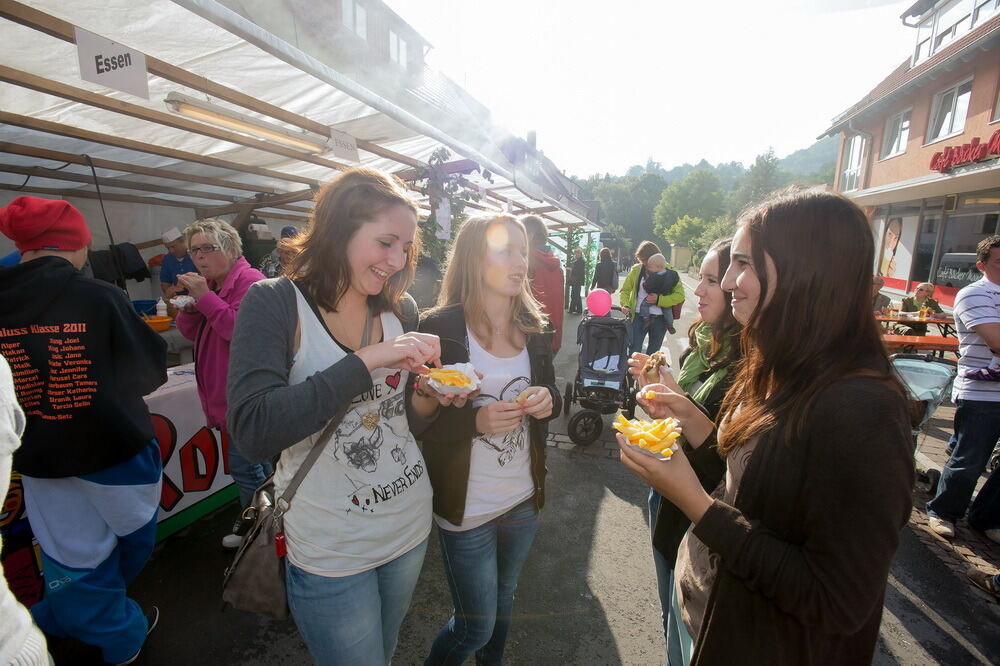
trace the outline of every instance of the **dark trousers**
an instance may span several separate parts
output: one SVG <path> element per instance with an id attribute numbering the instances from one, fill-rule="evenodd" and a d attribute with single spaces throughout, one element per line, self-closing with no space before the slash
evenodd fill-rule
<path id="1" fill-rule="evenodd" d="M 582 285 L 570 285 L 570 299 L 569 312 L 578 314 L 582 313 L 582 299 L 581 297 Z"/>

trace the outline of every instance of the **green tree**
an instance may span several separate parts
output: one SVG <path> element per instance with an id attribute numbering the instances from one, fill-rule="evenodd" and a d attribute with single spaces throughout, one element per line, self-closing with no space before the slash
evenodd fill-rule
<path id="1" fill-rule="evenodd" d="M 672 245 L 684 247 L 690 247 L 693 240 L 701 236 L 705 229 L 705 222 L 701 218 L 684 215 L 678 219 L 675 223 L 664 231 L 663 235 Z"/>
<path id="2" fill-rule="evenodd" d="M 646 173 L 636 178 L 621 179 L 616 182 L 602 182 L 594 186 L 594 194 L 596 199 L 601 202 L 602 218 L 605 223 L 613 223 L 621 226 L 626 232 L 622 235 L 637 242 L 654 238 L 654 232 L 652 223 L 653 211 L 666 185 L 662 177 L 656 174 Z"/>
<path id="3" fill-rule="evenodd" d="M 708 249 L 716 240 L 724 238 L 732 238 L 736 230 L 736 222 L 730 215 L 724 215 L 718 217 L 714 220 L 708 222 L 704 225 L 702 233 L 697 237 L 691 240 L 690 246 L 692 250 L 692 259 L 696 264 L 700 264 L 701 260 Z"/>
<path id="4" fill-rule="evenodd" d="M 734 216 L 738 216 L 743 209 L 759 202 L 784 183 L 786 179 L 778 169 L 778 159 L 774 153 L 773 148 L 769 148 L 767 152 L 758 156 L 737 188 L 731 195 L 729 209 Z"/>
<path id="5" fill-rule="evenodd" d="M 712 220 L 725 212 L 725 206 L 720 181 L 712 170 L 701 169 L 690 173 L 681 180 L 668 186 L 663 192 L 654 212 L 655 232 L 669 240 L 666 232 L 685 216 L 702 220 Z M 679 238 L 686 235 L 674 233 L 674 237 Z"/>

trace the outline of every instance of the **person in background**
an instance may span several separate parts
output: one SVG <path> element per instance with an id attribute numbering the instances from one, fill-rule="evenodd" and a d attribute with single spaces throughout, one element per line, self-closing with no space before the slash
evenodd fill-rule
<path id="1" fill-rule="evenodd" d="M 197 272 L 194 262 L 188 253 L 186 241 L 179 229 L 173 227 L 162 234 L 161 238 L 168 252 L 163 257 L 160 272 L 160 285 L 164 300 L 168 301 L 175 295 L 188 294 L 183 285 L 179 285 L 177 279 L 180 274 Z"/>
<path id="2" fill-rule="evenodd" d="M 527 215 L 519 218 L 527 231 L 530 249 L 528 274 L 532 295 L 541 305 L 542 313 L 547 316 L 553 328 L 552 345 L 553 354 L 557 353 L 561 346 L 564 317 L 564 274 L 560 262 L 547 247 L 547 230 L 541 218 L 535 215 Z"/>
<path id="3" fill-rule="evenodd" d="M 515 217 L 502 215 L 473 218 L 463 223 L 451 249 L 438 307 L 423 316 L 418 330 L 441 337 L 443 363 L 470 362 L 482 376 L 478 395 L 461 405 L 442 406 L 425 430 L 418 431 L 434 493 L 433 504 L 443 559 L 454 606 L 454 614 L 437 635 L 425 665 L 459 665 L 472 655 L 479 664 L 501 664 L 511 622 L 516 585 L 540 524 L 540 512 L 544 504 L 545 450 L 543 423 L 559 413 L 560 395 L 555 383 L 548 325 L 526 283 L 529 251 L 525 228 Z"/>
<path id="4" fill-rule="evenodd" d="M 604 289 L 610 293 L 614 293 L 618 289 L 619 283 L 618 272 L 618 268 L 612 256 L 611 250 L 606 247 L 600 250 L 599 257 L 599 262 L 595 268 L 594 275 L 592 280 L 591 289 L 596 288 Z"/>
<path id="5" fill-rule="evenodd" d="M 699 282 L 694 293 L 698 300 L 699 317 L 689 328 L 689 348 L 681 357 L 676 381 L 667 368 L 660 367 L 661 383 L 671 388 L 676 394 L 693 402 L 711 419 L 715 419 L 735 373 L 734 367 L 740 357 L 740 338 L 741 326 L 731 312 L 732 293 L 721 290 L 721 281 L 730 264 L 731 241 L 726 239 L 713 242 L 702 262 Z M 671 595 L 674 583 L 674 567 L 678 548 L 691 522 L 678 507 L 663 498 L 651 487 L 649 498 L 649 519 L 652 532 L 653 556 L 658 585 L 667 651 L 668 664 L 683 664 L 680 639 L 682 618 L 672 612 Z M 691 447 L 682 437 L 680 441 L 704 489 L 709 492 L 715 489 L 725 473 L 725 464 L 714 446 Z M 641 389 L 648 381 L 642 371 L 648 355 L 636 353 L 629 360 L 630 371 Z"/>
<path id="6" fill-rule="evenodd" d="M 47 666 L 52 663 L 48 653 L 45 637 L 33 622 L 29 611 L 19 603 L 9 588 L 6 579 L 0 576 L 0 618 L 4 619 L 0 627 L 0 664 L 11 664 L 27 666 Z M 26 423 L 24 414 L 17 401 L 10 368 L 4 356 L 0 355 L 0 487 L 5 495 L 10 483 L 12 457 L 20 442 Z"/>
<path id="7" fill-rule="evenodd" d="M 583 250 L 578 247 L 574 250 L 574 258 L 570 264 L 569 275 L 567 281 L 570 291 L 570 297 L 569 312 L 573 314 L 582 314 L 582 289 L 585 283 L 586 271 L 586 261 L 583 256 Z"/>
<path id="8" fill-rule="evenodd" d="M 251 522 L 242 518 L 243 512 L 251 503 L 254 492 L 271 474 L 270 463 L 253 464 L 240 453 L 237 442 L 231 440 L 226 424 L 227 404 L 226 386 L 231 341 L 241 301 L 252 284 L 265 278 L 242 257 L 242 242 L 235 228 L 222 220 L 207 219 L 194 222 L 184 230 L 184 236 L 198 271 L 178 275 L 178 281 L 196 301 L 179 312 L 176 318 L 176 326 L 183 336 L 194 342 L 198 392 L 209 428 L 218 428 L 224 440 L 228 439 L 228 469 L 238 487 L 241 511 L 231 533 L 224 536 L 221 542 L 224 548 L 237 548 Z"/>
<path id="9" fill-rule="evenodd" d="M 889 307 L 891 302 L 889 296 L 881 293 L 880 291 L 884 285 L 884 279 L 878 275 L 873 275 L 872 280 L 871 291 L 872 309 L 875 314 L 882 314 Z"/>
<path id="10" fill-rule="evenodd" d="M 691 447 L 716 445 L 727 466 L 723 484 L 709 495 L 681 448 L 665 463 L 635 451 L 618 435 L 622 460 L 693 522 L 678 550 L 673 599 L 694 649 L 681 660 L 686 664 L 869 664 L 876 649 L 890 567 L 909 517 L 914 479 L 913 446 L 906 389 L 896 379 L 871 312 L 869 285 L 875 247 L 866 214 L 847 198 L 817 189 L 780 192 L 743 214 L 732 243 L 732 259 L 721 286 L 732 294 L 733 315 L 742 325 L 743 357 L 715 421 L 666 385 L 648 385 L 638 401 L 653 418 L 676 416 Z"/>
<path id="11" fill-rule="evenodd" d="M 658 246 L 651 241 L 643 241 L 636 250 L 635 257 L 637 262 L 629 271 L 619 291 L 619 301 L 622 308 L 629 313 L 632 323 L 632 352 L 643 352 L 643 344 L 648 331 L 649 339 L 646 353 L 651 354 L 660 348 L 667 330 L 665 326 L 647 329 L 637 315 L 639 307 L 643 302 L 648 303 L 650 314 L 662 314 L 663 309 L 670 308 L 684 301 L 685 297 L 683 283 L 680 279 L 670 293 L 658 296 L 647 294 L 643 285 L 648 274 L 646 263 L 651 256 L 661 253 Z"/>
<path id="12" fill-rule="evenodd" d="M 433 307 L 437 299 L 440 288 L 441 272 L 436 261 L 429 254 L 421 253 L 418 258 L 414 280 L 409 292 L 421 311 Z"/>
<path id="13" fill-rule="evenodd" d="M 954 419 L 956 440 L 953 450 L 942 471 L 935 497 L 926 504 L 930 530 L 945 538 L 955 537 L 955 523 L 964 516 L 968 507 L 971 517 L 988 503 L 995 504 L 1000 493 L 981 493 L 969 507 L 977 481 L 985 468 L 1000 436 L 1000 382 L 975 379 L 975 371 L 988 367 L 993 359 L 993 350 L 1000 350 L 1000 235 L 984 238 L 977 246 L 977 269 L 984 275 L 981 279 L 961 289 L 956 296 L 954 306 L 955 325 L 959 344 L 958 374 L 953 385 L 952 398 L 957 406 Z M 992 506 L 992 513 L 1000 512 L 1000 507 Z"/>
<path id="14" fill-rule="evenodd" d="M 643 283 L 643 288 L 649 296 L 658 296 L 670 294 L 680 279 L 679 274 L 667 265 L 666 258 L 661 254 L 653 254 L 647 262 L 647 276 Z M 640 303 L 638 317 L 644 322 L 647 329 L 652 326 L 665 328 L 666 332 L 676 334 L 673 324 L 673 308 L 660 308 L 661 312 L 657 315 L 650 312 L 651 305 L 649 297 Z M 660 334 L 661 340 L 664 334 Z"/>
<path id="15" fill-rule="evenodd" d="M 280 232 L 280 236 L 275 248 L 262 259 L 258 267 L 261 273 L 267 278 L 272 278 L 279 277 L 283 274 L 284 268 L 294 256 L 294 251 L 290 244 L 283 242 L 287 239 L 295 238 L 299 232 L 295 226 L 287 225 L 282 228 Z"/>
<path id="16" fill-rule="evenodd" d="M 384 666 L 391 663 L 399 632 L 421 569 L 431 527 L 431 489 L 424 460 L 410 428 L 435 412 L 440 402 L 427 394 L 424 378 L 416 388 L 410 379 L 441 357 L 438 337 L 415 332 L 417 309 L 405 292 L 412 279 L 419 250 L 417 207 L 399 178 L 368 169 L 350 169 L 318 190 L 308 230 L 293 241 L 298 252 L 285 276 L 253 285 L 244 301 L 233 339 L 229 384 L 231 428 L 241 449 L 250 460 L 266 460 L 280 454 L 274 478 L 276 496 L 280 497 L 332 419 L 343 416 L 324 449 L 304 478 L 285 516 L 287 596 L 291 613 L 314 661 L 321 666 Z"/>
<path id="17" fill-rule="evenodd" d="M 934 285 L 930 283 L 925 282 L 917 285 L 913 296 L 909 296 L 902 299 L 900 312 L 918 312 L 924 308 L 928 308 L 931 313 L 942 314 L 943 310 L 937 301 L 931 297 L 934 290 Z M 919 335 L 927 335 L 927 323 L 923 322 L 915 321 L 909 324 L 912 334 Z"/>
<path id="18" fill-rule="evenodd" d="M 0 268 L 0 328 L 4 333 L 1 352 L 13 368 L 18 400 L 27 418 L 21 447 L 14 453 L 13 467 L 21 474 L 28 519 L 41 550 L 46 596 L 30 609 L 35 622 L 49 637 L 70 637 L 101 649 L 104 660 L 115 665 L 134 662 L 160 615 L 155 606 L 146 613 L 127 594 L 127 587 L 143 568 L 153 549 L 161 490 L 161 455 L 144 397 L 166 382 L 166 342 L 139 317 L 121 288 L 81 275 L 91 235 L 84 217 L 69 202 L 21 196 L 0 210 L 0 232 L 12 239 L 22 255 L 19 266 Z M 6 627 L 8 619 L 4 614 L 0 626 Z"/>

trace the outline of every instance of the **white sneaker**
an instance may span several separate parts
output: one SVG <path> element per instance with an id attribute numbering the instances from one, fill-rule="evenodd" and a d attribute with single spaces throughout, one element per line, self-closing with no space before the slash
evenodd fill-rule
<path id="1" fill-rule="evenodd" d="M 1000 528 L 994 528 L 983 531 L 987 537 L 987 538 L 996 543 L 1000 544 Z"/>
<path id="2" fill-rule="evenodd" d="M 243 537 L 234 533 L 226 534 L 222 539 L 222 548 L 230 550 L 237 549 L 241 545 Z"/>
<path id="3" fill-rule="evenodd" d="M 931 516 L 929 516 L 928 525 L 931 530 L 932 531 L 940 536 L 947 538 L 953 538 L 955 535 L 955 525 L 950 521 Z"/>

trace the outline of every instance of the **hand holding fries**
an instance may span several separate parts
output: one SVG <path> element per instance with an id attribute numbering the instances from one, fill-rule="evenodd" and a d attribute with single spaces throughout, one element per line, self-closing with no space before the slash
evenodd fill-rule
<path id="1" fill-rule="evenodd" d="M 671 457 L 678 448 L 676 441 L 681 433 L 681 429 L 676 419 L 671 418 L 652 421 L 627 420 L 623 415 L 619 413 L 612 426 L 626 437 L 629 443 L 667 459 Z"/>

